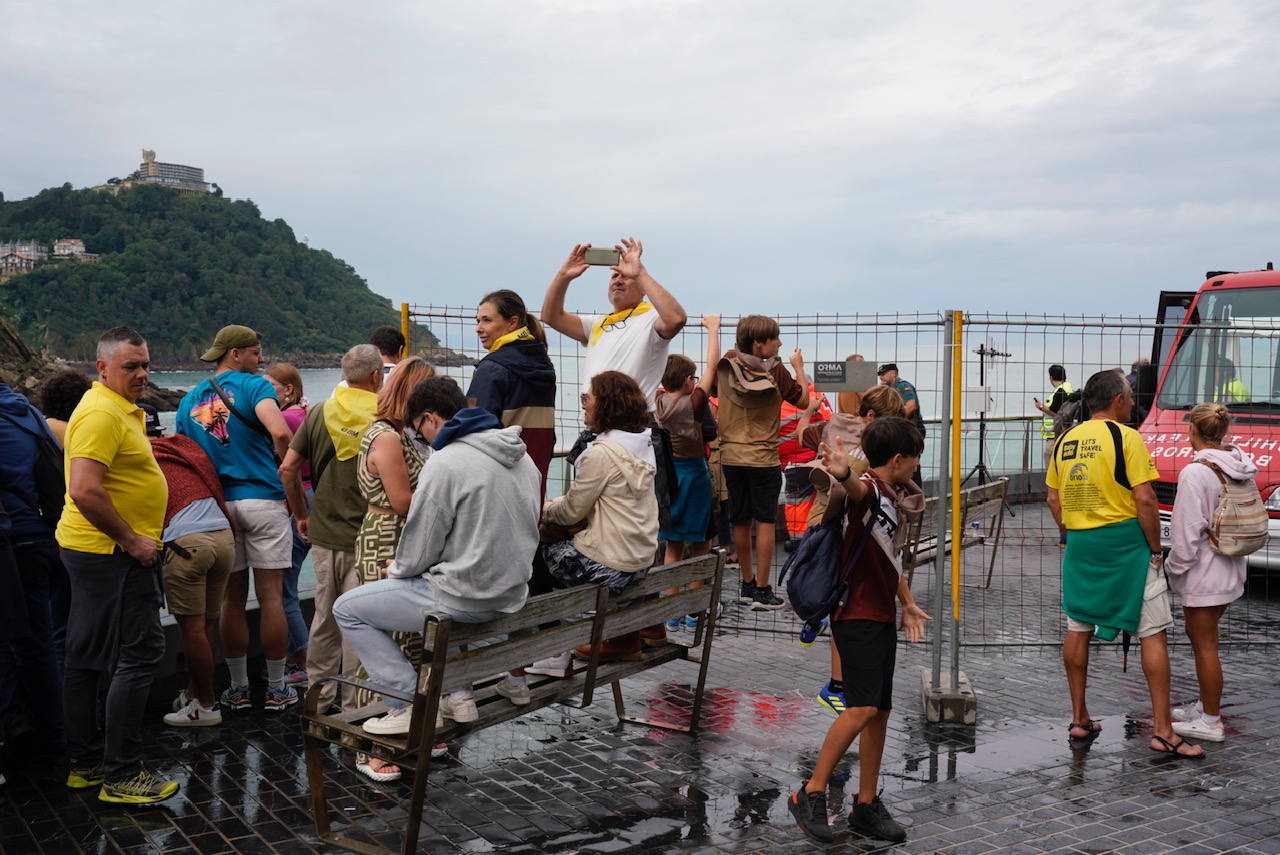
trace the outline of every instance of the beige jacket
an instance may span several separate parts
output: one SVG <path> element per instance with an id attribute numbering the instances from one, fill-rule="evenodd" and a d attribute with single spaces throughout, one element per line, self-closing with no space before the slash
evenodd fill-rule
<path id="1" fill-rule="evenodd" d="M 605 439 L 596 439 L 579 460 L 577 476 L 565 495 L 548 501 L 543 509 L 543 521 L 568 527 L 585 520 L 586 528 L 573 537 L 574 547 L 585 556 L 608 567 L 624 572 L 635 572 L 652 566 L 657 546 L 658 508 L 654 488 L 654 466 L 634 456 L 619 443 Z"/>

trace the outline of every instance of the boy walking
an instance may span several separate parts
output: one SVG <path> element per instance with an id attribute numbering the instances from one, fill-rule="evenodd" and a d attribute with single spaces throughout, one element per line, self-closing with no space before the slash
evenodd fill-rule
<path id="1" fill-rule="evenodd" d="M 917 604 L 901 572 L 901 553 L 909 520 L 921 512 L 923 496 L 911 480 L 923 449 L 923 438 L 909 421 L 900 417 L 883 417 L 868 424 L 861 440 L 869 469 L 854 479 L 843 442 L 837 437 L 834 448 L 821 444 L 822 460 L 827 472 L 844 487 L 847 522 L 841 561 L 850 561 L 860 541 L 863 546 L 849 574 L 849 591 L 830 626 L 843 668 L 847 707 L 829 728 L 811 777 L 787 802 L 800 828 L 819 842 L 831 842 L 834 836 L 829 823 L 826 790 L 833 771 L 856 737 L 860 737 L 858 789 L 848 820 L 850 828 L 874 839 L 899 842 L 906 839 L 906 830 L 892 818 L 876 793 L 891 704 L 896 653 L 896 598 L 902 602 L 902 627 L 909 641 L 921 641 L 928 616 Z"/>
<path id="2" fill-rule="evenodd" d="M 784 604 L 773 592 L 769 581 L 774 549 L 774 530 L 782 478 L 778 447 L 781 402 L 786 401 L 803 410 L 809 403 L 802 352 L 797 348 L 790 358 L 797 377 L 793 378 L 777 356 L 781 346 L 779 324 L 772 318 L 751 314 L 739 320 L 736 330 L 736 350 L 729 350 L 714 368 L 715 375 L 708 394 L 719 397 L 720 454 L 729 495 L 734 547 L 741 563 L 742 585 L 739 602 L 751 605 L 752 610 L 777 610 Z M 753 574 L 751 543 L 753 527 L 756 540 L 755 567 Z M 708 336 L 718 336 L 718 327 L 708 329 Z"/>

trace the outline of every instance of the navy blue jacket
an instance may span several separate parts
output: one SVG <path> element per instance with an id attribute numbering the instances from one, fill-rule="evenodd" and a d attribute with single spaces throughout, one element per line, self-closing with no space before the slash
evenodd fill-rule
<path id="1" fill-rule="evenodd" d="M 547 474 L 555 443 L 556 373 L 544 343 L 527 340 L 511 342 L 485 356 L 477 366 L 466 396 L 475 399 L 475 406 L 489 411 L 506 426 L 520 425 L 522 438 L 530 456 L 542 476 L 542 488 L 544 496 Z"/>
<path id="2" fill-rule="evenodd" d="M 39 514 L 39 502 L 34 472 L 38 446 L 36 438 L 4 418 L 0 418 L 0 502 L 9 518 L 11 538 L 16 541 L 31 537 L 52 537 L 51 528 Z M 17 419 L 29 429 L 52 436 L 42 415 L 25 398 L 0 381 L 0 410 L 6 415 Z"/>

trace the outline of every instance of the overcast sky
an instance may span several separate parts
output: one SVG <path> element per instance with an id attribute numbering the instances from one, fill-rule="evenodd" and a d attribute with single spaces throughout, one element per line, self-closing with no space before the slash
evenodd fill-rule
<path id="1" fill-rule="evenodd" d="M 65 182 L 84 187 L 136 169 L 143 146 L 167 161 L 199 166 L 232 197 L 247 198 L 355 267 L 377 292 L 396 300 L 470 306 L 489 288 L 515 287 L 535 308 L 552 273 L 575 240 L 608 243 L 631 233 L 645 240 L 648 268 L 695 313 L 919 310 L 1150 313 L 1158 290 L 1197 287 L 1207 269 L 1253 269 L 1278 260 L 1280 20 L 1275 2 L 959 3 L 597 2 L 332 3 L 10 2 L 0 37 L 0 73 L 7 108 L 0 140 L 0 189 L 10 201 Z M 573 308 L 603 306 L 604 273 L 594 270 L 569 297 Z"/>

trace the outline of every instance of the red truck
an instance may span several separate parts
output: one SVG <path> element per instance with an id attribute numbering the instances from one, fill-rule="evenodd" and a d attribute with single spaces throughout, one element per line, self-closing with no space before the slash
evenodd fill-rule
<path id="1" fill-rule="evenodd" d="M 1244 272 L 1210 271 L 1197 292 L 1161 292 L 1157 321 L 1165 327 L 1157 327 L 1152 349 L 1153 377 L 1139 378 L 1139 404 L 1150 407 L 1140 429 L 1160 473 L 1153 486 L 1160 503 L 1163 541 L 1168 547 L 1171 510 L 1176 494 L 1178 472 L 1194 458 L 1187 436 L 1186 414 L 1195 404 L 1208 401 L 1223 402 L 1232 414 L 1233 427 L 1229 442 L 1250 455 L 1259 471 L 1257 483 L 1269 513 L 1272 538 L 1266 547 L 1250 556 L 1250 564 L 1273 570 L 1280 568 L 1280 275 L 1269 262 L 1264 270 Z"/>

